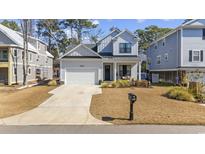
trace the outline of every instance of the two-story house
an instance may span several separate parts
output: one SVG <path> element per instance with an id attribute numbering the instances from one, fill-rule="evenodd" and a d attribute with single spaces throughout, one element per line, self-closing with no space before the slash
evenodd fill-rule
<path id="1" fill-rule="evenodd" d="M 80 44 L 76 46 L 71 46 L 69 50 L 65 54 L 60 57 L 60 78 L 66 85 L 71 84 L 99 84 L 99 81 L 110 81 L 120 79 L 125 79 L 130 78 L 141 79 L 141 64 L 140 59 L 138 56 L 138 38 L 134 34 L 127 30 L 122 31 L 115 29 L 109 34 L 100 40 L 98 41 L 96 45 L 92 45 Z"/>
<path id="2" fill-rule="evenodd" d="M 12 30 L 0 24 L 0 83 L 12 85 L 10 84 L 21 84 L 23 81 L 23 40 L 22 33 L 15 31 Z M 33 37 L 29 36 L 28 41 L 29 39 L 28 48 L 28 53 L 27 57 L 28 61 L 27 80 L 30 81 L 34 81 L 38 79 L 36 78 L 41 78 L 41 79 L 45 78 L 50 79 L 53 77 L 53 57 L 47 50 L 47 45 L 43 42 L 40 40 Z"/>
<path id="3" fill-rule="evenodd" d="M 151 74 L 152 82 L 156 82 L 163 81 L 174 83 L 178 83 L 182 81 L 184 77 L 190 81 L 196 81 L 205 82 L 205 60 L 204 56 L 205 48 L 205 19 L 194 19 L 182 24 L 175 29 L 164 36 L 151 43 L 147 51 L 148 63 L 148 68 Z"/>

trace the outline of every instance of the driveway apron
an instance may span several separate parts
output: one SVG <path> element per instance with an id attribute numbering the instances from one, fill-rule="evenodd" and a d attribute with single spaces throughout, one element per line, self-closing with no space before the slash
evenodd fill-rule
<path id="1" fill-rule="evenodd" d="M 66 86 L 64 85 L 57 88 L 49 93 L 54 94 L 47 100 L 36 108 L 34 109 L 18 115 L 2 119 L 1 118 L 0 124 L 5 125 L 86 125 L 86 124 L 90 125 L 109 124 L 107 123 L 94 118 L 90 113 L 89 110 L 92 97 L 92 95 L 98 94 L 102 93 L 101 88 L 98 87 L 100 86 L 84 85 L 72 85 Z"/>

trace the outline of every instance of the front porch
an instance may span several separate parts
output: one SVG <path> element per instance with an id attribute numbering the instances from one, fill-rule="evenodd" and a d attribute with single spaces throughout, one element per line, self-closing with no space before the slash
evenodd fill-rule
<path id="1" fill-rule="evenodd" d="M 134 78 L 140 80 L 141 80 L 141 63 L 139 62 L 135 63 L 131 62 L 104 62 L 103 65 L 103 81 L 110 81 L 122 79 L 127 79 Z"/>

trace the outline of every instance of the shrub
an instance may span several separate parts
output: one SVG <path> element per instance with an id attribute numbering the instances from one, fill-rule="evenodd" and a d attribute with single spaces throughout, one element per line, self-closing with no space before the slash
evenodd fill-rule
<path id="1" fill-rule="evenodd" d="M 130 83 L 129 80 L 117 80 L 116 83 L 116 87 L 121 88 L 130 87 Z"/>
<path id="2" fill-rule="evenodd" d="M 48 86 L 57 86 L 57 84 L 56 80 L 51 80 L 48 82 Z"/>
<path id="3" fill-rule="evenodd" d="M 101 83 L 101 88 L 108 88 L 109 86 L 109 84 L 107 83 Z"/>
<path id="4" fill-rule="evenodd" d="M 145 88 L 149 87 L 149 84 L 147 80 L 136 80 L 135 85 L 137 87 L 147 87 Z"/>
<path id="5" fill-rule="evenodd" d="M 197 95 L 201 93 L 202 93 L 203 85 L 201 83 L 197 82 L 189 82 L 189 92 L 193 93 L 191 94 Z"/>
<path id="6" fill-rule="evenodd" d="M 171 89 L 166 93 L 167 98 L 168 97 L 169 98 L 185 101 L 195 101 L 195 100 L 192 94 L 188 92 L 188 90 L 184 88 L 180 87 L 175 87 Z"/>
<path id="7" fill-rule="evenodd" d="M 204 103 L 205 103 L 205 95 L 203 94 L 196 94 L 198 95 L 194 95 L 194 99 L 195 98 L 197 102 Z"/>

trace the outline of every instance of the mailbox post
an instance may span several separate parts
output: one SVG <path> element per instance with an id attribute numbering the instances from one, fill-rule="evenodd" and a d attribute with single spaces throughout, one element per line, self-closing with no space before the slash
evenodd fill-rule
<path id="1" fill-rule="evenodd" d="M 129 116 L 129 120 L 133 120 L 134 119 L 133 112 L 133 106 L 137 99 L 137 96 L 132 93 L 128 93 L 128 98 L 130 102 L 130 109 Z"/>

